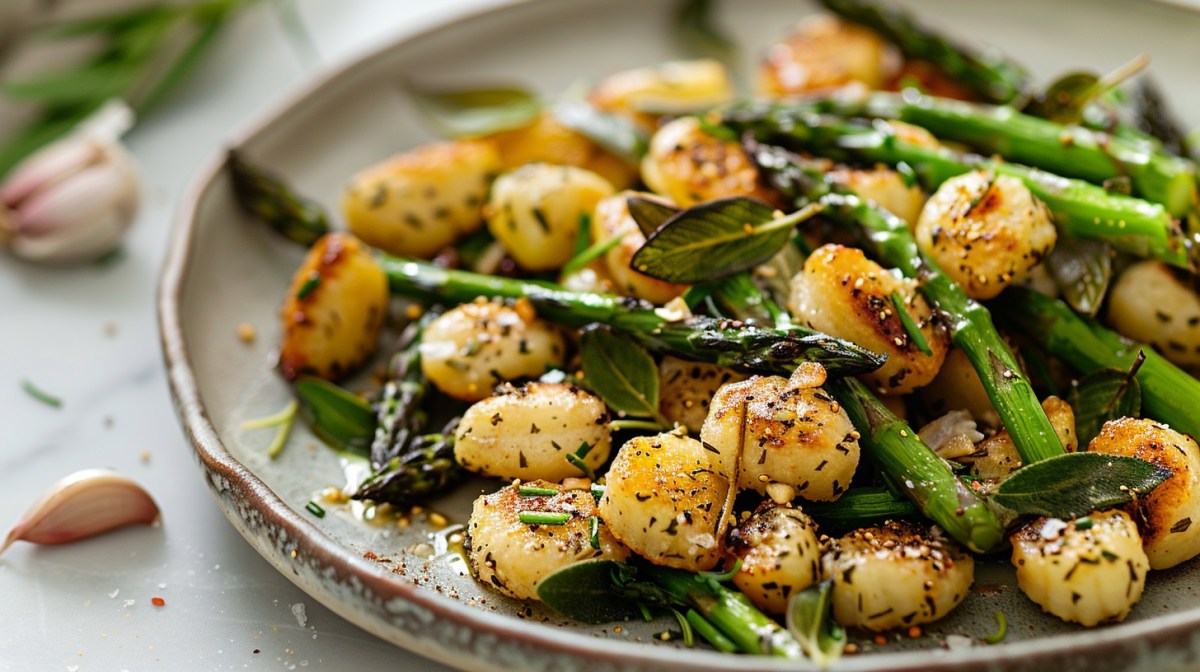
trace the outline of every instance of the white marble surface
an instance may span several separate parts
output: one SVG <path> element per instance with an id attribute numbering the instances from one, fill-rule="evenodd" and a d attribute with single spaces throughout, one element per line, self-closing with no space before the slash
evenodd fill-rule
<path id="1" fill-rule="evenodd" d="M 157 274 L 179 198 L 198 166 L 220 148 L 228 134 L 314 72 L 290 46 L 268 3 L 260 3 L 223 35 L 210 58 L 178 93 L 127 138 L 142 166 L 148 187 L 143 211 L 116 264 L 67 269 L 38 267 L 0 256 L 0 525 L 6 531 L 36 496 L 63 475 L 86 467 L 111 467 L 145 484 L 163 510 L 161 527 L 127 529 L 69 546 L 39 547 L 19 542 L 0 557 L 0 670 L 179 670 L 398 669 L 414 671 L 446 669 L 374 638 L 320 606 L 273 569 L 226 522 L 203 483 L 171 407 L 159 351 L 154 309 Z M 496 0 L 300 0 L 299 6 L 317 46 L 323 67 L 336 64 L 396 35 Z M 21 391 L 24 379 L 63 399 L 62 409 L 48 408 Z M 166 600 L 162 608 L 150 604 L 155 595 Z"/>

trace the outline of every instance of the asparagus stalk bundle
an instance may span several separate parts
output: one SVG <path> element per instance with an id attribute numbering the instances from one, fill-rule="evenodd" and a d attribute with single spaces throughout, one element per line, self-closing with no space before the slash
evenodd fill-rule
<path id="1" fill-rule="evenodd" d="M 924 187 L 933 191 L 949 178 L 978 169 L 1019 178 L 1034 195 L 1049 207 L 1060 231 L 1071 236 L 1108 242 L 1116 249 L 1143 257 L 1151 257 L 1180 268 L 1191 268 L 1185 237 L 1165 206 L 1134 197 L 1106 191 L 1103 187 L 1022 165 L 956 152 L 944 147 L 931 147 L 904 140 L 885 124 L 854 121 L 815 112 L 813 106 L 753 103 L 729 107 L 722 112 L 722 124 L 765 143 L 811 152 L 834 159 L 907 166 L 912 168 Z"/>
<path id="2" fill-rule="evenodd" d="M 625 333 L 651 351 L 671 353 L 684 358 L 750 371 L 773 373 L 793 368 L 802 361 L 816 361 L 835 375 L 851 375 L 876 369 L 884 362 L 881 357 L 855 344 L 799 327 L 785 329 L 753 326 L 734 321 L 697 316 L 686 319 L 635 300 L 606 294 L 570 291 L 551 283 L 498 277 L 442 268 L 423 262 L 384 256 L 380 259 L 394 293 L 452 303 L 468 302 L 478 297 L 524 299 L 529 300 L 541 317 L 572 327 L 601 322 Z"/>
<path id="3" fill-rule="evenodd" d="M 941 139 L 967 144 L 977 151 L 1065 176 L 1100 184 L 1112 179 L 1128 177 L 1134 192 L 1148 200 L 1165 206 L 1169 214 L 1180 217 L 1197 206 L 1197 167 L 1194 162 L 1166 152 L 1147 141 L 1115 136 L 1079 126 L 1063 124 L 1022 113 L 1012 107 L 969 103 L 907 91 L 901 94 L 875 93 L 856 101 L 826 100 L 830 110 L 840 115 L 895 119 L 923 127 Z"/>
<path id="4" fill-rule="evenodd" d="M 785 193 L 800 200 L 821 202 L 826 206 L 822 215 L 842 226 L 860 232 L 871 254 L 886 265 L 899 269 L 904 276 L 920 280 L 919 290 L 944 317 L 954 343 L 968 356 L 994 406 L 1010 433 L 1023 461 L 1027 464 L 1064 453 L 1063 449 L 1032 387 L 1024 375 L 1015 357 L 996 331 L 987 308 L 967 296 L 961 287 L 940 270 L 936 262 L 921 250 L 905 222 L 888 212 L 849 193 L 836 193 L 823 179 L 819 171 L 805 166 L 782 152 L 769 147 L 752 147 L 760 164 L 764 166 Z"/>

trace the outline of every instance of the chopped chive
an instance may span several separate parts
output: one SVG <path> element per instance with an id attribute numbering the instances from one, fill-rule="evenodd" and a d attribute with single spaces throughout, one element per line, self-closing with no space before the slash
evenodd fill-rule
<path id="1" fill-rule="evenodd" d="M 708 571 L 703 571 L 697 572 L 697 578 L 703 580 L 709 580 L 721 583 L 730 581 L 740 571 L 743 562 L 743 558 L 738 558 L 735 562 L 732 567 L 724 572 Z"/>
<path id="2" fill-rule="evenodd" d="M 533 525 L 563 525 L 571 519 L 571 514 L 564 512 L 530 511 L 521 511 L 518 516 L 521 523 Z"/>
<path id="3" fill-rule="evenodd" d="M 598 501 L 604 494 L 605 490 L 605 486 L 593 483 L 591 486 L 591 493 L 594 498 Z"/>
<path id="4" fill-rule="evenodd" d="M 579 226 L 577 232 L 573 254 L 575 258 L 586 250 L 591 236 L 591 214 L 586 212 L 581 212 L 579 218 Z"/>
<path id="5" fill-rule="evenodd" d="M 739 647 L 731 640 L 720 632 L 700 614 L 693 609 L 689 609 L 686 614 L 686 619 L 693 629 L 698 633 L 711 645 L 719 651 L 726 653 L 739 653 Z"/>
<path id="6" fill-rule="evenodd" d="M 609 423 L 609 429 L 614 432 L 619 431 L 641 429 L 659 432 L 670 428 L 665 428 L 659 423 L 652 420 L 647 420 L 627 418 L 614 420 Z"/>
<path id="7" fill-rule="evenodd" d="M 619 244 L 628 233 L 628 230 L 604 241 L 598 243 L 586 248 L 569 260 L 562 268 L 562 275 L 569 275 L 583 269 L 589 263 L 605 254 Z"/>
<path id="8" fill-rule="evenodd" d="M 591 467 L 587 465 L 584 459 L 591 450 L 593 446 L 585 441 L 581 445 L 574 453 L 567 454 L 565 458 L 570 464 L 580 470 L 587 478 L 594 478 L 594 473 Z"/>
<path id="9" fill-rule="evenodd" d="M 671 610 L 680 627 L 684 644 L 688 648 L 694 647 L 694 635 L 692 627 L 686 616 L 676 609 Z"/>
<path id="10" fill-rule="evenodd" d="M 319 286 L 321 280 L 320 276 L 316 271 L 312 271 L 295 295 L 298 300 L 303 300 L 313 291 Z"/>
<path id="11" fill-rule="evenodd" d="M 534 486 L 522 485 L 518 487 L 518 494 L 521 496 L 553 496 L 559 494 L 559 490 L 552 488 L 547 488 Z"/>
<path id="12" fill-rule="evenodd" d="M 245 421 L 240 425 L 244 429 L 255 429 L 278 426 L 279 428 L 268 447 L 267 454 L 269 458 L 274 459 L 281 453 L 291 432 L 298 409 L 298 403 L 294 398 L 278 413 L 264 417 Z"/>
<path id="13" fill-rule="evenodd" d="M 1075 529 L 1081 531 L 1093 529 L 1092 528 L 1094 524 L 1093 520 L 1087 517 L 1086 517 L 1075 520 Z"/>
<path id="14" fill-rule="evenodd" d="M 325 516 L 326 512 L 321 506 L 314 501 L 308 501 L 304 508 L 319 518 L 323 518 Z"/>
<path id="15" fill-rule="evenodd" d="M 1007 620 L 1004 612 L 999 610 L 995 612 L 995 617 L 998 627 L 995 632 L 984 637 L 984 641 L 989 644 L 997 644 L 1001 642 L 1005 639 L 1007 632 Z"/>
<path id="16" fill-rule="evenodd" d="M 53 408 L 61 408 L 64 402 L 59 398 L 52 395 L 40 389 L 27 379 L 22 381 L 22 388 L 29 396 L 42 403 Z"/>
<path id="17" fill-rule="evenodd" d="M 599 530 L 600 521 L 598 517 L 593 515 L 589 518 L 590 530 L 589 540 L 592 548 L 598 550 L 600 549 Z"/>
<path id="18" fill-rule="evenodd" d="M 905 307 L 903 300 L 898 292 L 892 292 L 891 297 L 894 308 L 908 337 L 922 353 L 932 357 L 933 353 L 923 334 Z"/>

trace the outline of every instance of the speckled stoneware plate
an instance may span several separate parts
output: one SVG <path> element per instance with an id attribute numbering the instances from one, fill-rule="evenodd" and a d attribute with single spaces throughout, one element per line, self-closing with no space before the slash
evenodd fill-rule
<path id="1" fill-rule="evenodd" d="M 651 641 L 664 624 L 587 627 L 564 622 L 533 606 L 507 601 L 476 586 L 424 513 L 404 528 L 388 515 L 365 521 L 357 508 L 332 506 L 323 519 L 305 512 L 304 504 L 325 486 L 344 484 L 348 465 L 299 427 L 279 459 L 264 458 L 271 431 L 242 431 L 240 421 L 276 412 L 288 398 L 287 388 L 273 370 L 277 307 L 302 253 L 238 213 L 219 156 L 199 177 L 183 207 L 162 278 L 160 302 L 162 336 L 175 404 L 216 501 L 242 535 L 285 575 L 326 606 L 378 636 L 431 658 L 463 668 L 582 669 L 805 669 L 805 664 L 724 655 Z M 670 37 L 673 0 L 534 0 L 472 15 L 400 40 L 314 82 L 272 114 L 230 141 L 256 160 L 281 172 L 303 191 L 333 205 L 341 184 L 354 170 L 431 138 L 396 84 L 404 78 L 448 87 L 514 82 L 550 94 L 617 70 L 679 56 Z M 865 654 L 841 659 L 835 669 L 1004 670 L 1196 669 L 1200 654 L 1200 562 L 1152 575 L 1144 598 L 1124 625 L 1091 630 L 1073 628 L 1044 615 L 1022 597 L 1003 559 L 981 562 L 975 590 L 949 619 L 928 628 L 925 638 L 865 646 Z M 1194 70 L 1200 62 L 1200 16 L 1175 7 L 1119 0 L 1008 0 L 1001 2 L 931 1 L 910 3 L 926 21 L 1012 52 L 1042 78 L 1083 66 L 1106 72 L 1142 51 L 1152 55 L 1154 71 L 1190 122 L 1200 121 L 1200 91 Z M 720 6 L 719 19 L 752 57 L 811 7 L 788 0 L 754 2 L 728 0 Z M 453 521 L 465 520 L 470 500 L 489 484 L 471 483 L 432 507 Z M 982 646 L 979 638 L 995 629 L 995 611 L 1008 614 L 1009 636 L 1001 646 Z M 259 338 L 250 346 L 237 340 L 237 326 L 244 321 L 258 326 Z"/>

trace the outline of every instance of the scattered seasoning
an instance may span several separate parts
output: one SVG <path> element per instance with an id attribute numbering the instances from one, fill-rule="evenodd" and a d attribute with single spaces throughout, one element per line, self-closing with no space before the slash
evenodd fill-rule
<path id="1" fill-rule="evenodd" d="M 523 485 L 517 488 L 518 494 L 521 496 L 553 496 L 558 494 L 558 490 L 551 488 Z"/>
<path id="2" fill-rule="evenodd" d="M 605 486 L 603 485 L 593 483 L 591 486 L 591 493 L 594 498 L 598 500 L 604 495 L 605 491 Z"/>
<path id="3" fill-rule="evenodd" d="M 1084 517 L 1079 519 L 1075 521 L 1075 529 L 1081 531 L 1092 529 L 1094 524 L 1091 518 Z"/>
<path id="4" fill-rule="evenodd" d="M 325 509 L 315 502 L 310 500 L 305 506 L 305 509 L 319 518 L 323 518 L 326 514 Z"/>
<path id="5" fill-rule="evenodd" d="M 873 637 L 873 642 L 878 646 L 883 646 L 887 644 L 887 639 L 884 635 L 880 634 Z"/>
<path id="6" fill-rule="evenodd" d="M 999 610 L 995 612 L 995 618 L 998 626 L 995 632 L 984 637 L 985 642 L 992 645 L 1000 643 L 1005 639 L 1007 632 L 1007 622 L 1005 613 Z"/>
<path id="7" fill-rule="evenodd" d="M 256 337 L 256 330 L 254 326 L 247 322 L 243 322 L 237 326 L 237 337 L 244 343 L 252 343 Z"/>
<path id="8" fill-rule="evenodd" d="M 571 513 L 561 512 L 533 511 L 521 511 L 518 516 L 521 523 L 533 525 L 562 525 L 569 521 L 571 517 Z"/>
<path id="9" fill-rule="evenodd" d="M 160 597 L 156 596 L 151 598 L 151 604 L 157 607 L 163 607 L 166 603 L 164 599 Z"/>
<path id="10" fill-rule="evenodd" d="M 309 275 L 296 294 L 296 299 L 301 300 L 305 299 L 307 296 L 319 286 L 321 278 L 319 274 L 315 271 L 309 273 Z"/>
<path id="11" fill-rule="evenodd" d="M 922 629 L 918 626 L 914 625 L 908 629 L 907 634 L 910 639 L 916 639 L 921 637 L 923 633 Z"/>
<path id="12" fill-rule="evenodd" d="M 62 400 L 40 389 L 27 379 L 22 381 L 22 388 L 29 396 L 42 403 L 53 408 L 61 408 L 63 404 Z"/>

